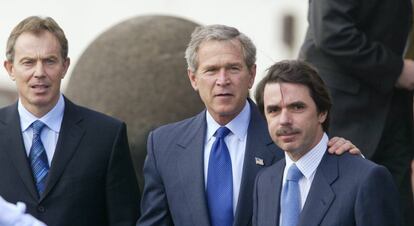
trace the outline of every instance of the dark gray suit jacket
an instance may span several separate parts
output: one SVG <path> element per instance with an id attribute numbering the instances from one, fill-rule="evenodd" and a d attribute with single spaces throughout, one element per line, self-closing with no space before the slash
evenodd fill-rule
<path id="1" fill-rule="evenodd" d="M 361 157 L 346 153 L 339 156 L 335 155 L 325 154 L 317 169 L 303 209 L 300 215 L 298 226 L 332 226 L 336 225 L 347 226 L 400 226 L 402 223 L 399 206 L 397 189 L 391 176 L 387 169 Z M 255 182 L 253 224 L 255 226 L 275 226 L 279 225 L 280 206 L 280 197 L 282 186 L 283 173 L 285 166 L 285 160 L 282 160 L 270 167 L 265 169 L 259 173 Z"/>
<path id="2" fill-rule="evenodd" d="M 299 58 L 312 63 L 318 70 L 329 89 L 333 100 L 333 104 L 330 114 L 330 136 L 340 136 L 351 140 L 364 154 L 367 158 L 371 158 L 374 154 L 384 129 L 387 114 L 389 118 L 398 117 L 410 128 L 412 123 L 412 93 L 407 91 L 395 89 L 395 84 L 402 70 L 403 62 L 402 57 L 408 34 L 410 30 L 412 10 L 410 0 L 309 0 L 309 6 L 308 17 L 309 25 Z M 412 157 L 412 153 L 398 153 L 397 155 L 403 156 L 405 162 Z M 399 150 L 391 150 L 395 153 Z M 396 163 L 393 167 L 399 167 Z"/>
<path id="3" fill-rule="evenodd" d="M 206 133 L 206 127 L 205 110 L 196 116 L 183 121 L 163 126 L 150 133 L 147 145 L 147 156 L 144 167 L 144 173 L 145 183 L 141 205 L 141 211 L 142 215 L 137 225 L 146 226 L 174 225 L 181 226 L 209 226 L 210 224 L 205 194 L 204 177 L 204 144 Z M 257 173 L 261 168 L 269 166 L 283 157 L 283 153 L 274 144 L 268 134 L 266 123 L 254 104 L 250 100 L 251 110 L 251 117 L 248 131 L 244 164 L 239 198 L 236 212 L 234 225 L 239 226 L 251 225 L 252 209 L 252 198 L 254 181 Z M 263 159 L 265 166 L 260 166 L 255 163 L 255 157 Z"/>
<path id="4" fill-rule="evenodd" d="M 134 225 L 139 215 L 139 191 L 130 156 L 125 124 L 115 119 L 76 105 L 65 98 L 65 109 L 60 133 L 48 175 L 45 192 L 38 198 L 30 166 L 23 142 L 18 111 L 16 104 L 0 109 L 0 173 L 0 195 L 10 202 L 15 203 L 19 200 L 27 204 L 27 212 L 50 226 L 127 226 Z"/>

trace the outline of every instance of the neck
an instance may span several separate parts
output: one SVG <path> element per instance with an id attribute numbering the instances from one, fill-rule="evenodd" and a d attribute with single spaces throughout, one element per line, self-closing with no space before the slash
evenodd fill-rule
<path id="1" fill-rule="evenodd" d="M 37 104 L 39 105 L 32 104 L 22 101 L 21 102 L 24 108 L 32 114 L 38 118 L 40 118 L 47 114 L 50 111 L 55 107 L 60 97 L 59 95 L 56 99 L 51 102 L 47 104 L 43 105 Z"/>

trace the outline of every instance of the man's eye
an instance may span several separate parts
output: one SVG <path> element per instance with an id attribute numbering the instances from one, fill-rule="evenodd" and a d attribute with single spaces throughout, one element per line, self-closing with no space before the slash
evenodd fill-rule
<path id="1" fill-rule="evenodd" d="M 23 61 L 22 64 L 26 66 L 29 66 L 33 64 L 33 61 L 27 60 L 28 61 Z"/>
<path id="2" fill-rule="evenodd" d="M 267 108 L 267 113 L 269 114 L 276 113 L 280 111 L 280 108 L 275 108 L 277 107 L 273 108 Z"/>
<path id="3" fill-rule="evenodd" d="M 216 69 L 214 68 L 209 68 L 204 70 L 204 74 L 208 75 L 212 75 L 216 73 Z"/>
<path id="4" fill-rule="evenodd" d="M 49 65 L 57 63 L 56 62 L 56 60 L 54 59 L 46 59 L 46 64 L 50 64 Z"/>
<path id="5" fill-rule="evenodd" d="M 303 105 L 294 105 L 290 108 L 294 111 L 300 111 L 304 109 L 306 107 Z"/>

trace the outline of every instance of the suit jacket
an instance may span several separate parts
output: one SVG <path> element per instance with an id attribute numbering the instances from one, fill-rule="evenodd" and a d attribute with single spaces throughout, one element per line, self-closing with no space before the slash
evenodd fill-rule
<path id="1" fill-rule="evenodd" d="M 51 163 L 44 193 L 38 198 L 30 165 L 25 149 L 22 136 L 19 116 L 16 104 L 0 109 L 0 173 L 0 195 L 8 201 L 14 203 L 21 201 L 27 204 L 27 212 L 50 226 L 103 226 L 107 225 L 120 226 L 134 225 L 139 213 L 139 191 L 130 156 L 125 124 L 115 119 L 76 105 L 65 98 L 65 109 L 61 129 L 53 159 Z"/>
<path id="2" fill-rule="evenodd" d="M 398 201 L 398 195 L 397 190 L 390 173 L 385 168 L 358 156 L 347 153 L 340 156 L 325 154 L 317 169 L 305 203 L 300 215 L 298 226 L 332 226 L 336 225 L 347 226 L 399 226 L 403 224 L 400 213 Z M 282 188 L 282 183 L 283 173 L 285 166 L 285 160 L 282 160 L 259 173 L 255 182 L 254 199 L 253 225 L 258 226 L 272 226 L 279 225 L 280 205 L 280 196 Z"/>
<path id="3" fill-rule="evenodd" d="M 411 92 L 396 89 L 395 84 L 402 70 L 403 64 L 402 56 L 410 28 L 412 11 L 410 0 L 309 0 L 308 21 L 309 25 L 303 45 L 300 52 L 300 58 L 313 64 L 318 70 L 329 89 L 333 100 L 333 106 L 330 112 L 330 136 L 340 136 L 351 140 L 356 146 L 360 148 L 367 158 L 371 158 L 374 154 L 384 129 L 386 117 L 402 119 L 405 125 L 411 127 L 412 121 L 412 96 Z M 413 153 L 401 153 L 397 155 L 404 155 L 405 161 L 410 160 Z"/>
<path id="4" fill-rule="evenodd" d="M 206 134 L 205 110 L 194 117 L 161 127 L 150 133 L 147 145 L 147 156 L 144 167 L 144 176 L 145 182 L 141 206 L 142 215 L 137 225 L 144 226 L 176 225 L 181 226 L 210 226 L 204 183 L 204 145 Z M 283 154 L 273 143 L 268 134 L 266 123 L 254 104 L 250 100 L 251 110 L 251 117 L 248 129 L 244 165 L 240 190 L 234 221 L 234 225 L 239 226 L 251 225 L 253 187 L 256 174 L 262 167 L 270 165 L 282 158 Z M 264 160 L 264 166 L 256 165 L 255 156 Z"/>

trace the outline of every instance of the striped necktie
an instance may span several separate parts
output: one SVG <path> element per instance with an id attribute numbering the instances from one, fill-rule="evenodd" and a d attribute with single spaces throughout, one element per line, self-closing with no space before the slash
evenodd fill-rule
<path id="1" fill-rule="evenodd" d="M 32 123 L 33 134 L 32 145 L 30 149 L 30 153 L 29 155 L 32 172 L 35 181 L 39 196 L 42 194 L 45 189 L 47 175 L 48 175 L 49 168 L 47 156 L 42 142 L 40 136 L 42 130 L 46 125 L 42 122 L 38 120 Z"/>

